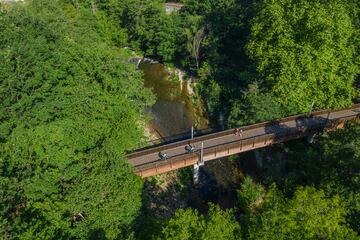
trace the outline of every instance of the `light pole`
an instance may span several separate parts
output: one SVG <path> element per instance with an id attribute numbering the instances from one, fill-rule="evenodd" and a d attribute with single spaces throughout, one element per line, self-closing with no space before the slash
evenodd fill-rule
<path id="1" fill-rule="evenodd" d="M 193 140 L 194 136 L 194 127 L 192 124 L 191 131 L 191 140 Z"/>

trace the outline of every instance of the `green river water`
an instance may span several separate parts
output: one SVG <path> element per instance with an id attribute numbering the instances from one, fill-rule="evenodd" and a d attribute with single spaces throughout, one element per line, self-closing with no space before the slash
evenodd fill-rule
<path id="1" fill-rule="evenodd" d="M 144 61 L 140 63 L 139 68 L 144 74 L 145 87 L 152 89 L 153 93 L 157 95 L 157 100 L 153 108 L 146 110 L 151 112 L 152 116 L 151 128 L 157 132 L 160 136 L 165 137 L 178 134 L 185 132 L 190 131 L 191 127 L 195 122 L 195 109 L 192 103 L 190 94 L 189 93 L 186 81 L 181 82 L 178 80 L 172 80 L 171 75 L 164 65 L 159 63 L 152 63 Z"/>
<path id="2" fill-rule="evenodd" d="M 166 216 L 172 212 L 177 208 L 181 208 L 185 206 L 196 208 L 202 212 L 206 211 L 208 206 L 208 202 L 218 203 L 221 207 L 226 208 L 233 207 L 236 203 L 236 191 L 243 176 L 241 169 L 239 169 L 239 163 L 226 158 L 206 163 L 201 169 L 200 181 L 198 185 L 193 185 L 191 178 L 186 182 L 181 194 L 176 189 L 177 183 L 166 192 L 162 192 L 163 198 L 153 196 L 149 197 L 150 201 L 149 206 L 157 206 L 150 211 L 157 212 L 161 212 Z M 199 116 L 197 109 L 203 106 L 194 106 L 191 99 L 192 97 L 189 92 L 188 83 L 185 81 L 173 80 L 174 76 L 171 75 L 166 67 L 163 64 L 144 61 L 139 64 L 139 69 L 143 71 L 144 75 L 144 82 L 146 87 L 152 89 L 153 93 L 157 95 L 157 100 L 154 106 L 146 111 L 152 115 L 151 130 L 156 132 L 159 137 L 165 137 L 186 132 L 190 132 L 191 126 L 196 122 L 208 122 L 203 116 Z M 149 194 L 158 187 L 147 183 L 146 188 L 147 194 Z M 191 174 L 191 167 L 184 171 L 186 171 Z"/>

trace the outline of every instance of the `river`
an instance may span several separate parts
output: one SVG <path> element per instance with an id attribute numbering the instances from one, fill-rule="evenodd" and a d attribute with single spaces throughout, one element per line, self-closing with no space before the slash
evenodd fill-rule
<path id="1" fill-rule="evenodd" d="M 143 71 L 145 87 L 152 89 L 153 93 L 157 95 L 157 100 L 154 106 L 146 111 L 151 113 L 152 119 L 150 128 L 154 131 L 161 137 L 166 137 L 186 132 L 190 132 L 192 126 L 196 125 L 200 122 L 202 123 L 200 127 L 206 127 L 204 123 L 206 120 L 200 115 L 196 114 L 196 109 L 192 102 L 191 96 L 189 92 L 190 87 L 187 81 L 178 78 L 179 73 L 170 73 L 164 65 L 159 63 L 152 63 L 148 61 L 144 61 L 139 64 L 139 69 Z"/>
<path id="2" fill-rule="evenodd" d="M 208 208 L 208 202 L 218 203 L 222 208 L 230 208 L 236 206 L 236 191 L 239 187 L 244 175 L 242 171 L 243 162 L 248 162 L 247 159 L 252 158 L 252 154 L 246 154 L 242 157 L 244 161 L 236 161 L 226 158 L 206 163 L 204 167 L 201 167 L 199 184 L 194 185 L 192 179 L 192 168 L 188 168 L 168 173 L 149 179 L 145 182 L 144 194 L 147 202 L 145 207 L 147 212 L 156 216 L 163 217 L 170 217 L 177 208 L 191 207 L 197 209 L 201 212 L 206 212 Z M 203 105 L 197 106 L 193 103 L 193 91 L 188 81 L 181 79 L 183 76 L 178 77 L 178 71 L 170 73 L 166 67 L 162 64 L 149 61 L 141 61 L 138 67 L 144 73 L 144 82 L 146 87 L 151 89 L 157 97 L 155 105 L 146 111 L 152 115 L 152 119 L 149 127 L 151 131 L 160 137 L 165 137 L 190 131 L 192 125 L 202 128 L 207 127 L 208 120 L 202 114 Z"/>

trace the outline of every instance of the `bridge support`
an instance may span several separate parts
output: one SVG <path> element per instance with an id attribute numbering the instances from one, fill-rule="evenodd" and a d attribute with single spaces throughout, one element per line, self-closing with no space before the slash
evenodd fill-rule
<path id="1" fill-rule="evenodd" d="M 198 184 L 199 182 L 199 175 L 200 167 L 197 163 L 196 165 L 195 163 L 193 173 L 193 178 L 194 184 Z"/>
<path id="2" fill-rule="evenodd" d="M 194 163 L 194 167 L 193 178 L 194 184 L 198 184 L 199 180 L 200 169 L 201 168 L 199 167 L 204 165 L 203 153 L 204 155 L 204 142 L 202 142 L 201 145 L 200 157 L 200 161 L 195 164 Z"/>
<path id="3" fill-rule="evenodd" d="M 306 139 L 309 144 L 312 144 L 314 141 L 315 134 L 309 134 Z"/>
<path id="4" fill-rule="evenodd" d="M 263 166 L 263 159 L 260 153 L 259 149 L 255 149 L 254 152 L 254 156 L 257 163 L 260 168 L 264 167 Z"/>

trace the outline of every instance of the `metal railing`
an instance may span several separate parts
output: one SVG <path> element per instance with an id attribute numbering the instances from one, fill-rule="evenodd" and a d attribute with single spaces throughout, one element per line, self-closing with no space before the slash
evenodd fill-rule
<path id="1" fill-rule="evenodd" d="M 216 155 L 217 153 L 234 148 L 239 148 L 240 152 L 246 147 L 251 146 L 254 148 L 261 143 L 264 143 L 264 146 L 267 146 L 269 141 L 273 144 L 279 143 L 288 140 L 304 137 L 310 134 L 314 134 L 318 133 L 321 128 L 331 127 L 340 123 L 340 119 L 341 121 L 348 120 L 356 118 L 360 114 L 354 114 L 344 117 L 335 118 L 330 120 L 324 118 L 322 121 L 316 123 L 306 128 L 302 128 L 296 127 L 285 129 L 279 133 L 265 133 L 250 137 L 236 140 L 230 142 L 219 144 L 212 146 L 204 148 L 204 151 L 206 155 L 212 154 Z M 157 169 L 167 165 L 175 165 L 176 163 L 183 162 L 186 166 L 186 161 L 194 157 L 200 158 L 200 151 L 199 149 L 191 153 L 184 153 L 176 155 L 171 156 L 165 160 L 157 160 L 153 162 L 147 163 L 142 164 L 135 167 L 136 171 L 144 171 L 152 169 Z"/>
<path id="2" fill-rule="evenodd" d="M 149 146 L 144 148 L 138 149 L 131 153 L 127 155 L 128 159 L 134 158 L 156 152 L 160 152 L 169 149 L 174 148 L 195 142 L 205 141 L 210 139 L 219 137 L 233 134 L 234 129 L 230 129 L 222 131 L 211 129 L 202 129 L 197 131 L 197 133 L 193 139 L 190 138 L 190 131 L 182 138 L 176 139 L 175 137 L 173 141 L 168 142 L 164 142 L 158 145 L 154 146 Z M 285 122 L 293 121 L 299 119 L 310 119 L 327 113 L 329 114 L 360 108 L 360 104 L 356 104 L 349 108 L 336 110 L 326 110 L 316 111 L 312 113 L 310 117 L 304 114 L 297 115 L 283 118 L 277 121 L 269 121 L 250 125 L 241 127 L 242 131 L 247 131 L 253 129 L 278 125 Z M 175 135 L 173 137 L 182 135 L 183 134 Z"/>

